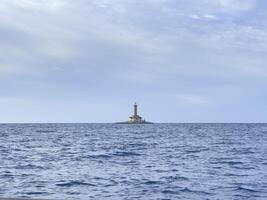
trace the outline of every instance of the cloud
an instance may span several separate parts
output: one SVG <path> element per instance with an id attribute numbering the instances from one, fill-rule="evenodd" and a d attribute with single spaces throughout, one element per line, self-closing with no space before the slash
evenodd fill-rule
<path id="1" fill-rule="evenodd" d="M 215 2 L 216 2 L 221 6 L 227 9 L 239 10 L 243 10 L 244 11 L 253 9 L 256 5 L 256 0 L 215 0 Z"/>
<path id="2" fill-rule="evenodd" d="M 259 51 L 258 45 L 262 46 L 261 50 L 264 51 L 266 30 L 260 30 L 251 26 L 225 21 L 225 15 L 215 11 L 213 6 L 217 5 L 227 8 L 253 9 L 255 1 L 220 0 L 216 1 L 208 1 L 204 0 L 194 3 L 196 1 L 182 1 L 178 4 L 174 0 L 137 2 L 116 0 L 116 2 L 108 0 L 96 1 L 74 1 L 63 0 L 51 1 L 13 0 L 2 3 L 2 10 L 5 14 L 1 18 L 1 26 L 10 38 L 7 43 L 7 36 L 2 36 L 5 52 L 12 57 L 16 57 L 19 63 L 13 63 L 13 65 L 33 67 L 46 65 L 46 68 L 53 67 L 63 64 L 68 68 L 67 62 L 77 59 L 77 64 L 81 60 L 90 61 L 86 57 L 90 58 L 94 62 L 100 62 L 102 68 L 106 68 L 100 58 L 102 54 L 111 60 L 113 55 L 108 52 L 114 48 L 113 54 L 124 51 L 123 55 L 128 59 L 136 60 L 130 64 L 132 69 L 142 70 L 142 66 L 159 74 L 163 71 L 156 72 L 155 69 L 167 62 L 169 66 L 174 66 L 167 61 L 178 62 L 171 55 L 185 51 L 190 52 L 191 48 L 204 49 L 208 52 L 217 49 L 224 50 Z M 115 57 L 113 62 L 120 62 L 119 59 L 123 60 L 122 56 Z M 165 66 L 166 71 L 173 69 Z M 120 70 L 121 65 L 116 66 Z M 16 21 L 17 17 L 21 21 Z M 196 10 L 196 6 L 200 7 Z"/>
<path id="3" fill-rule="evenodd" d="M 177 94 L 173 96 L 175 97 L 173 98 L 176 98 L 179 104 L 180 103 L 187 104 L 200 105 L 204 105 L 206 106 L 212 103 L 210 97 L 207 97 L 203 95 L 191 94 Z"/>

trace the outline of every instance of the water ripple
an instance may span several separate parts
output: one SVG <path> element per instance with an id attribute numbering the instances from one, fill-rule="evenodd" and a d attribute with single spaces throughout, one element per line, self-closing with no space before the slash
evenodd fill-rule
<path id="1" fill-rule="evenodd" d="M 56 186 L 64 187 L 68 187 L 81 186 L 97 186 L 94 184 L 88 183 L 80 181 L 67 181 L 69 182 L 57 183 Z"/>

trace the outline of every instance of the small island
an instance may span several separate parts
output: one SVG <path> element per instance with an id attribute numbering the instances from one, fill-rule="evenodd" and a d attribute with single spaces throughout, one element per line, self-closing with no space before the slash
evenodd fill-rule
<path id="1" fill-rule="evenodd" d="M 140 116 L 138 114 L 138 106 L 135 102 L 134 107 L 134 113 L 133 115 L 129 117 L 128 121 L 124 122 L 120 122 L 116 124 L 154 124 L 151 122 L 149 122 L 144 119 Z"/>

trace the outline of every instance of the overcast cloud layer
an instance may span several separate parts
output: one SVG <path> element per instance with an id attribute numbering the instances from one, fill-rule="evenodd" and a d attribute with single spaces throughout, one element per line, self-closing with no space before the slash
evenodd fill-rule
<path id="1" fill-rule="evenodd" d="M 266 0 L 122 0 L 1 0 L 0 11 L 0 122 L 112 122 L 125 120 L 132 111 L 132 105 L 136 100 L 140 105 L 140 111 L 148 120 L 158 122 L 267 122 L 267 20 L 267 5 Z"/>

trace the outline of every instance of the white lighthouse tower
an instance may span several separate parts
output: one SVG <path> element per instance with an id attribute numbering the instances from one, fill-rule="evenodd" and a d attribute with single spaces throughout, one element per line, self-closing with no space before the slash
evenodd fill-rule
<path id="1" fill-rule="evenodd" d="M 131 123 L 141 123 L 145 122 L 143 121 L 141 116 L 138 115 L 138 106 L 135 102 L 134 107 L 134 113 L 131 117 L 130 115 L 128 122 Z"/>
<path id="2" fill-rule="evenodd" d="M 138 114 L 138 106 L 136 102 L 134 105 L 134 108 L 133 115 L 129 117 L 128 121 L 123 122 L 119 122 L 116 124 L 154 124 L 151 122 L 149 122 L 145 120 L 140 116 Z"/>

